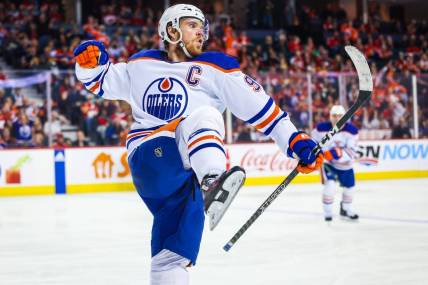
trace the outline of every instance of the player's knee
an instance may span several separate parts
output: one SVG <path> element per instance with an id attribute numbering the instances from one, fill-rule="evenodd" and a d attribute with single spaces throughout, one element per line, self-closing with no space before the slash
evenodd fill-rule
<path id="1" fill-rule="evenodd" d="M 343 191 L 344 195 L 353 196 L 353 195 L 355 191 L 355 187 L 343 187 Z"/>
<path id="2" fill-rule="evenodd" d="M 189 274 L 185 266 L 189 263 L 189 260 L 175 253 L 165 249 L 159 253 L 152 258 L 151 270 L 150 277 L 150 285 L 189 285 Z"/>
<path id="3" fill-rule="evenodd" d="M 196 130 L 206 128 L 215 130 L 221 134 L 224 138 L 224 123 L 222 115 L 218 110 L 210 106 L 205 106 L 197 109 L 191 114 L 188 118 L 196 121 L 197 123 L 195 127 Z"/>
<path id="4" fill-rule="evenodd" d="M 323 196 L 327 196 L 330 197 L 334 196 L 335 192 L 335 181 L 333 180 L 327 180 L 326 182 L 325 180 L 323 191 Z"/>
<path id="5" fill-rule="evenodd" d="M 191 262 L 186 258 L 179 255 L 166 249 L 164 249 L 152 258 L 151 267 L 151 271 L 154 272 L 173 271 L 181 269 L 186 270 L 187 265 Z"/>

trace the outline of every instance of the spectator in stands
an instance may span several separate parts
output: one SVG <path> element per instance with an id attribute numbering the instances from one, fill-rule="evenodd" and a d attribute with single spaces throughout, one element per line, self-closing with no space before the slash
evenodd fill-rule
<path id="1" fill-rule="evenodd" d="M 73 142 L 72 146 L 83 147 L 89 146 L 89 142 L 84 133 L 82 130 L 78 130 L 76 134 L 76 140 Z"/>
<path id="2" fill-rule="evenodd" d="M 403 103 L 396 97 L 396 96 L 392 95 L 390 97 L 390 104 L 393 114 L 392 118 L 393 122 L 394 125 L 398 125 L 400 122 L 400 121 L 406 113 L 406 110 Z"/>
<path id="3" fill-rule="evenodd" d="M 237 131 L 237 136 L 235 141 L 238 142 L 249 142 L 253 141 L 251 135 L 251 129 L 252 129 L 250 125 L 239 125 Z"/>
<path id="4" fill-rule="evenodd" d="M 22 109 L 19 112 L 17 119 L 13 122 L 13 130 L 12 132 L 18 146 L 31 146 L 32 142 L 32 133 L 33 121 L 29 120 L 28 116 L 26 115 Z"/>
<path id="5" fill-rule="evenodd" d="M 61 129 L 63 124 L 68 124 L 68 120 L 62 115 L 59 114 L 58 111 L 54 110 L 51 114 L 51 122 L 50 124 L 48 120 L 44 126 L 44 134 L 48 137 L 50 133 L 54 136 L 60 133 L 61 133 Z"/>
<path id="6" fill-rule="evenodd" d="M 419 137 L 422 138 L 428 138 L 428 119 L 426 118 L 424 119 L 423 119 L 421 124 L 420 126 L 419 133 Z"/>
<path id="7" fill-rule="evenodd" d="M 402 117 L 399 121 L 399 124 L 394 126 L 392 130 L 392 136 L 390 136 L 394 139 L 409 139 L 412 137 L 410 132 L 410 128 L 409 128 L 407 123 L 405 119 L 403 118 Z"/>
<path id="8" fill-rule="evenodd" d="M 428 74 L 428 55 L 427 24 L 415 21 L 404 23 L 382 19 L 378 9 L 371 8 L 369 22 L 365 24 L 350 20 L 343 9 L 337 4 L 326 4 L 324 10 L 317 11 L 303 6 L 297 1 L 287 1 L 279 6 L 276 1 L 248 1 L 249 26 L 256 28 L 273 27 L 269 32 L 260 32 L 260 39 L 252 38 L 244 30 L 240 31 L 234 24 L 234 16 L 228 15 L 222 1 L 216 1 L 211 4 L 213 13 L 210 17 L 212 29 L 208 49 L 224 51 L 238 57 L 243 71 L 257 79 L 275 100 L 292 112 L 301 125 L 308 125 L 309 119 L 302 102 L 306 102 L 308 95 L 306 79 L 298 79 L 299 73 L 308 71 L 312 74 L 314 122 L 325 115 L 325 111 L 337 100 L 338 87 L 337 80 L 325 76 L 331 71 L 354 72 L 352 63 L 340 55 L 343 44 L 352 43 L 363 50 L 372 63 L 371 70 L 377 75 L 375 97 L 366 109 L 370 112 L 357 118 L 365 127 L 375 129 L 399 125 L 399 121 L 411 107 L 410 92 L 412 74 Z M 69 69 L 73 67 L 71 52 L 81 40 L 96 38 L 106 43 L 113 62 L 124 61 L 134 52 L 141 49 L 159 48 L 159 40 L 156 31 L 158 13 L 135 2 L 101 4 L 89 1 L 89 16 L 82 27 L 73 27 L 65 23 L 64 6 L 54 1 L 15 1 L 7 0 L 0 3 L 0 17 L 0 56 L 11 68 L 40 69 Z M 53 80 L 53 107 L 72 124 L 83 130 L 91 144 L 105 144 L 106 128 L 113 119 L 112 105 L 101 106 L 83 91 L 80 83 L 76 84 L 73 77 L 60 75 Z M 40 132 L 40 125 L 46 122 L 46 101 L 38 106 L 26 98 L 23 91 L 18 88 L 6 91 L 0 88 L 0 132 L 7 127 L 12 131 L 12 123 L 23 107 L 28 118 L 33 121 L 33 134 Z M 353 101 L 358 93 L 358 85 L 356 81 L 348 86 L 347 101 Z M 285 10 L 289 11 L 286 20 L 277 18 Z M 425 111 L 421 114 L 420 127 L 425 123 Z M 118 134 L 122 138 L 130 122 Z M 7 79 L 5 73 L 0 71 L 0 80 Z M 242 137 L 248 136 L 246 128 L 240 128 L 244 133 Z M 101 13 L 90 14 L 95 10 Z M 44 92 L 44 87 L 37 92 Z M 34 137 L 33 141 L 41 141 Z"/>
<path id="9" fill-rule="evenodd" d="M 11 134 L 11 129 L 9 127 L 5 127 L 2 131 L 1 133 L 2 137 L 2 144 L 7 147 L 11 147 L 15 146 L 15 141 Z"/>
<path id="10" fill-rule="evenodd" d="M 46 147 L 48 145 L 46 136 L 45 136 L 43 132 L 39 131 L 35 131 L 33 135 L 33 140 L 31 145 L 34 147 Z"/>
<path id="11" fill-rule="evenodd" d="M 121 123 L 121 120 L 118 116 L 110 121 L 105 131 L 105 143 L 108 145 L 118 145 L 120 142 L 120 135 L 123 130 L 123 127 Z"/>
<path id="12" fill-rule="evenodd" d="M 55 135 L 53 147 L 56 148 L 63 148 L 68 147 L 71 145 L 65 141 L 64 136 L 62 133 L 58 133 Z"/>

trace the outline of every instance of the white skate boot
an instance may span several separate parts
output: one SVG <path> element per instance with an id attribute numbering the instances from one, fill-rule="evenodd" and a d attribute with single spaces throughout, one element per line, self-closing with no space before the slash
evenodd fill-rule
<path id="1" fill-rule="evenodd" d="M 343 206 L 343 202 L 341 202 L 340 212 L 340 216 L 344 219 L 353 221 L 357 221 L 359 218 L 359 216 L 351 211 L 349 210 L 345 210 Z"/>
<path id="2" fill-rule="evenodd" d="M 208 175 L 204 177 L 201 183 L 201 188 L 204 194 L 205 211 L 209 218 L 210 230 L 213 230 L 218 224 L 229 207 L 231 203 L 244 183 L 246 177 L 245 170 L 238 166 L 234 166 L 229 170 L 220 175 Z"/>

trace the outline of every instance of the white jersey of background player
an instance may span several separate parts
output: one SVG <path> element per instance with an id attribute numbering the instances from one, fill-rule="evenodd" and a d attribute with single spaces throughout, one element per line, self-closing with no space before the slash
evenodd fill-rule
<path id="1" fill-rule="evenodd" d="M 127 138 L 128 159 L 134 184 L 139 194 L 153 215 L 151 284 L 188 284 L 187 266 L 195 264 L 203 231 L 205 209 L 210 219 L 210 226 L 214 228 L 242 185 L 245 178 L 245 170 L 236 166 L 226 172 L 226 158 L 223 144 L 224 124 L 221 113 L 227 108 L 235 115 L 274 139 L 282 150 L 300 159 L 299 171 L 308 173 L 318 168 L 322 163 L 322 153 L 315 158 L 311 151 L 316 143 L 307 135 L 296 130 L 286 113 L 280 109 L 257 82 L 240 71 L 238 62 L 233 58 L 218 52 L 202 52 L 204 42 L 208 39 L 208 24 L 201 10 L 192 5 L 180 4 L 168 8 L 163 14 L 159 23 L 159 34 L 165 45 L 166 51 L 148 50 L 136 53 L 125 63 L 110 64 L 105 47 L 100 42 L 90 41 L 82 43 L 75 51 L 77 78 L 92 92 L 106 99 L 126 100 L 131 106 L 135 122 Z"/>
<path id="2" fill-rule="evenodd" d="M 335 182 L 338 181 L 343 188 L 343 192 L 340 210 L 340 215 L 348 219 L 354 220 L 358 219 L 358 215 L 352 212 L 351 206 L 355 189 L 355 177 L 353 169 L 353 165 L 356 155 L 356 151 L 358 136 L 358 130 L 352 123 L 346 123 L 337 135 L 333 136 L 331 141 L 323 150 L 325 160 L 322 169 L 322 178 L 324 186 L 322 198 L 324 213 L 324 217 L 326 221 L 331 221 L 333 214 L 333 206 L 335 190 Z M 345 113 L 345 109 L 340 105 L 334 105 L 330 111 L 330 121 L 319 123 L 312 133 L 313 139 L 320 140 Z"/>

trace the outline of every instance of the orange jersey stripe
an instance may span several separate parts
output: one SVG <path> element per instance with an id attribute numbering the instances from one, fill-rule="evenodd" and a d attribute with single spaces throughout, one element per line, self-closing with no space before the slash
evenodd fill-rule
<path id="1" fill-rule="evenodd" d="M 261 123 L 255 126 L 257 129 L 261 129 L 263 128 L 273 121 L 275 117 L 279 114 L 280 110 L 280 108 L 276 105 L 275 104 L 275 108 L 272 114 L 265 120 Z"/>
<path id="2" fill-rule="evenodd" d="M 177 119 L 176 119 L 155 130 L 146 137 L 144 138 L 147 138 L 157 133 L 164 131 L 169 131 L 174 132 L 178 126 L 178 124 L 185 118 L 179 118 Z"/>
<path id="3" fill-rule="evenodd" d="M 181 117 L 166 124 L 153 131 L 146 136 L 140 139 L 146 140 L 157 133 L 164 131 L 168 131 L 175 132 L 176 129 L 178 125 L 184 118 Z M 131 139 L 135 134 L 132 135 L 132 137 L 127 137 L 127 141 Z"/>
<path id="4" fill-rule="evenodd" d="M 223 141 L 218 137 L 214 135 L 205 135 L 207 136 L 203 136 L 197 139 L 188 145 L 188 149 L 189 149 L 195 144 L 203 140 L 212 139 L 214 139 L 221 143 L 223 146 Z"/>
<path id="5" fill-rule="evenodd" d="M 134 133 L 130 135 L 128 135 L 127 139 L 130 139 L 136 136 L 147 134 L 147 135 L 151 133 L 151 131 L 142 131 L 140 132 Z"/>
<path id="6" fill-rule="evenodd" d="M 158 61 L 160 60 L 155 58 L 149 57 L 139 57 L 141 58 L 136 58 L 128 61 L 128 62 L 132 62 L 142 60 L 153 60 Z"/>
<path id="7" fill-rule="evenodd" d="M 88 90 L 92 92 L 93 92 L 100 86 L 100 82 L 96 82 L 96 84 L 92 87 Z"/>

